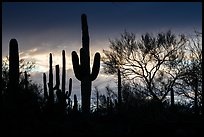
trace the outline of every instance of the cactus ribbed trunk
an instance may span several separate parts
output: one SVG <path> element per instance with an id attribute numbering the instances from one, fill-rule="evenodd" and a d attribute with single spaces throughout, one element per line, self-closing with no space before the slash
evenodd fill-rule
<path id="1" fill-rule="evenodd" d="M 67 111 L 70 111 L 72 106 L 72 103 L 70 98 L 72 90 L 72 78 L 70 78 L 69 81 L 69 91 L 66 91 L 66 93 L 64 97 L 64 106 L 66 106 L 66 99 L 68 99 L 68 108 L 69 110 Z"/>
<path id="2" fill-rule="evenodd" d="M 90 61 L 89 44 L 89 37 L 87 21 L 86 16 L 81 15 L 83 16 L 81 18 L 82 22 L 82 49 L 80 50 L 81 54 L 80 59 L 81 63 L 81 67 L 85 69 L 82 70 L 82 75 L 84 76 L 81 80 L 81 85 L 82 103 L 82 111 L 86 113 L 88 113 L 90 109 L 90 104 L 91 86 L 91 81 L 89 76 L 90 74 Z"/>
<path id="3" fill-rule="evenodd" d="M 48 99 L 49 105 L 53 105 L 54 103 L 54 99 L 53 84 L 53 77 L 52 62 L 52 54 L 50 53 L 49 68 L 49 98 Z"/>
<path id="4" fill-rule="evenodd" d="M 47 99 L 48 99 L 47 86 L 46 75 L 47 74 L 43 73 L 43 78 L 44 92 L 44 98 Z"/>
<path id="5" fill-rule="evenodd" d="M 82 47 L 80 50 L 80 65 L 79 62 L 79 58 L 76 52 L 74 50 L 72 53 L 72 58 L 73 68 L 76 78 L 81 81 L 81 87 L 82 105 L 82 111 L 84 114 L 88 114 L 90 111 L 90 105 L 91 87 L 91 82 L 96 79 L 96 78 L 98 75 L 100 67 L 100 54 L 98 53 L 95 54 L 92 70 L 92 74 L 90 71 L 90 62 L 89 43 L 89 35 L 88 30 L 87 19 L 85 14 L 82 14 L 81 18 L 82 24 Z"/>
<path id="6" fill-rule="evenodd" d="M 59 90 L 60 82 L 59 69 L 59 65 L 57 65 L 55 66 L 56 72 L 56 84 L 55 89 L 58 90 Z"/>
<path id="7" fill-rule="evenodd" d="M 53 78 L 52 61 L 52 55 L 50 52 L 49 61 L 49 81 L 48 85 L 49 89 L 49 96 L 47 92 L 46 81 L 46 77 L 45 73 L 43 74 L 44 92 L 44 96 L 48 101 L 48 110 L 53 110 L 53 106 L 55 102 L 54 94 L 54 90 L 56 91 L 57 99 L 57 104 L 59 108 L 60 113 L 64 113 L 65 109 L 66 111 L 67 104 L 66 99 L 68 99 L 68 102 L 72 102 L 71 101 L 70 98 L 72 87 L 72 80 L 70 77 L 69 86 L 69 91 L 66 91 L 66 94 L 65 92 L 66 74 L 66 69 L 65 50 L 63 50 L 62 53 L 62 66 L 62 89 L 58 88 L 60 87 L 60 72 L 59 65 L 57 65 L 55 66 L 56 76 L 56 84 L 54 88 L 53 85 Z M 69 103 L 68 106 L 70 106 Z"/>
<path id="8" fill-rule="evenodd" d="M 65 94 L 65 90 L 66 76 L 66 65 L 65 54 L 65 50 L 63 50 L 62 53 L 62 66 L 63 64 L 62 69 L 62 94 Z"/>
<path id="9" fill-rule="evenodd" d="M 66 106 L 66 99 L 65 90 L 66 76 L 66 61 L 65 54 L 65 50 L 62 50 L 62 103 L 64 110 Z"/>
<path id="10" fill-rule="evenodd" d="M 11 39 L 9 45 L 9 94 L 10 98 L 12 95 L 12 97 L 16 96 L 17 92 L 18 92 L 19 84 L 19 57 L 18 48 L 18 44 L 16 39 Z"/>
<path id="11" fill-rule="evenodd" d="M 82 112 L 87 113 L 85 114 L 89 113 L 90 109 L 90 103 L 91 89 L 91 81 L 85 79 L 81 81 L 81 88 L 82 102 Z"/>

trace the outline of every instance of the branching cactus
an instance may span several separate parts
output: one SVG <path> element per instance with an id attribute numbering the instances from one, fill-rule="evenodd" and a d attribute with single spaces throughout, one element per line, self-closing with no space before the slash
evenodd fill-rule
<path id="1" fill-rule="evenodd" d="M 62 66 L 63 64 L 62 69 L 62 93 L 66 94 L 65 93 L 65 89 L 66 77 L 66 61 L 65 54 L 65 50 L 63 50 L 62 53 Z"/>
<path id="2" fill-rule="evenodd" d="M 52 62 L 52 55 L 50 52 L 49 66 L 49 81 L 48 85 L 49 89 L 48 104 L 52 106 L 54 103 L 54 94 L 53 81 L 53 77 Z"/>
<path id="3" fill-rule="evenodd" d="M 54 91 L 56 91 L 57 98 L 57 102 L 59 106 L 59 109 L 63 111 L 66 109 L 67 105 L 66 99 L 68 99 L 68 106 L 71 106 L 70 103 L 71 102 L 70 99 L 72 87 L 72 80 L 70 77 L 69 84 L 69 91 L 66 91 L 66 94 L 65 92 L 66 74 L 65 72 L 66 68 L 65 63 L 66 65 L 65 56 L 65 52 L 63 49 L 62 54 L 62 59 L 63 63 L 62 72 L 62 89 L 58 88 L 60 87 L 60 72 L 59 65 L 57 65 L 55 66 L 56 74 L 56 84 L 54 88 L 53 85 L 53 78 L 52 61 L 52 55 L 50 52 L 49 65 L 49 81 L 48 86 L 49 90 L 49 94 L 48 95 L 46 80 L 46 75 L 47 74 L 43 73 L 44 93 L 44 96 L 45 98 L 48 102 L 48 106 L 51 110 L 55 102 L 54 101 Z"/>
<path id="4" fill-rule="evenodd" d="M 100 54 L 98 53 L 95 54 L 92 70 L 92 74 L 90 71 L 90 61 L 89 42 L 89 35 L 88 31 L 87 18 L 85 14 L 82 14 L 81 18 L 82 24 L 82 47 L 80 50 L 80 65 L 79 62 L 79 58 L 76 52 L 74 50 L 72 53 L 72 58 L 73 68 L 76 78 L 81 81 L 81 87 L 82 105 L 82 112 L 88 114 L 90 111 L 90 104 L 91 88 L 91 84 L 97 77 L 99 72 L 100 66 Z"/>
<path id="5" fill-rule="evenodd" d="M 48 86 L 49 90 L 49 94 L 48 95 L 47 86 L 46 75 L 47 74 L 43 73 L 43 77 L 44 91 L 44 99 L 48 101 L 48 109 L 52 109 L 52 108 L 54 104 L 54 93 L 53 82 L 53 78 L 52 63 L 52 55 L 50 52 L 49 65 L 49 81 Z M 56 89 L 56 86 L 55 87 Z"/>
<path id="6" fill-rule="evenodd" d="M 65 50 L 62 50 L 62 87 L 60 91 L 59 87 L 60 83 L 59 80 L 60 82 L 59 78 L 60 80 L 59 75 L 59 67 L 57 64 L 56 69 L 56 84 L 55 89 L 58 91 L 56 91 L 58 102 L 63 110 L 65 110 L 66 105 L 67 107 L 66 99 L 68 99 L 68 108 L 69 108 L 71 104 L 70 101 L 71 103 L 70 95 L 71 97 L 72 84 L 72 80 L 70 77 L 69 82 L 69 91 L 66 91 L 66 94 L 65 91 L 66 75 L 66 63 Z"/>
<path id="7" fill-rule="evenodd" d="M 71 110 L 69 110 L 71 107 L 71 99 L 70 98 L 72 90 L 72 80 L 70 77 L 69 84 L 69 91 L 66 91 L 65 95 L 60 89 L 56 91 L 58 102 L 62 110 L 66 110 L 65 109 L 68 104 L 68 110 L 69 111 Z M 68 99 L 68 103 L 67 105 L 66 100 L 67 99 Z"/>
<path id="8" fill-rule="evenodd" d="M 15 96 L 17 95 L 14 95 L 18 93 L 14 92 L 14 90 L 18 90 L 19 82 L 19 57 L 18 48 L 18 44 L 16 39 L 11 39 L 9 45 L 9 88 L 8 86 L 9 90 L 9 94 L 14 97 Z"/>

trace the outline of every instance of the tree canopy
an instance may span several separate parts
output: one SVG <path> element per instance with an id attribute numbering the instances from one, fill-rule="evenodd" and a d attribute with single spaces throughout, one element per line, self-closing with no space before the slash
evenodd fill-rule
<path id="1" fill-rule="evenodd" d="M 143 87 L 143 92 L 145 96 L 161 101 L 166 100 L 168 95 L 170 91 L 178 90 L 177 85 L 181 84 L 188 74 L 189 76 L 189 71 L 186 69 L 189 68 L 189 65 L 194 66 L 189 61 L 187 53 L 190 42 L 186 35 L 182 34 L 173 34 L 170 30 L 166 32 L 161 32 L 155 35 L 147 33 L 139 38 L 133 33 L 126 32 L 122 33 L 119 39 L 110 40 L 109 50 L 103 50 L 104 55 L 102 59 L 104 65 L 104 69 L 105 73 L 112 74 L 116 73 L 118 68 L 121 70 L 122 75 L 125 80 L 134 84 L 134 86 L 138 86 Z"/>

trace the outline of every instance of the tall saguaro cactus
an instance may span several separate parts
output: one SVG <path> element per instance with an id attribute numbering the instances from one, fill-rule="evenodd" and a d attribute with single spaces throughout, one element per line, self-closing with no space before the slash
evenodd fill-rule
<path id="1" fill-rule="evenodd" d="M 90 71 L 90 61 L 89 42 L 89 35 L 88 31 L 87 18 L 85 14 L 82 14 L 81 18 L 82 24 L 82 47 L 80 50 L 80 65 L 79 62 L 79 58 L 76 52 L 74 50 L 72 53 L 72 58 L 73 68 L 76 78 L 81 81 L 81 87 L 82 105 L 82 112 L 88 114 L 90 111 L 90 103 L 91 89 L 91 85 L 92 81 L 96 79 L 98 75 L 100 67 L 100 54 L 97 52 L 95 55 L 92 70 L 92 74 Z"/>
<path id="2" fill-rule="evenodd" d="M 54 103 L 54 98 L 53 83 L 53 77 L 52 62 L 52 55 L 50 52 L 49 65 L 49 81 L 48 85 L 49 89 L 49 98 L 48 99 L 49 105 L 53 105 Z"/>
<path id="3" fill-rule="evenodd" d="M 60 82 L 59 69 L 59 65 L 57 65 L 55 66 L 56 72 L 56 84 L 54 88 L 54 89 L 59 90 Z"/>
<path id="4" fill-rule="evenodd" d="M 11 39 L 9 45 L 9 83 L 8 87 L 9 89 L 9 93 L 8 93 L 10 97 L 12 97 L 16 96 L 17 92 L 15 91 L 18 91 L 19 81 L 19 57 L 18 48 L 18 44 L 16 39 Z"/>
<path id="5" fill-rule="evenodd" d="M 48 99 L 47 86 L 46 75 L 47 74 L 43 73 L 43 77 L 44 91 L 44 98 L 47 99 Z"/>
<path id="6" fill-rule="evenodd" d="M 65 94 L 65 90 L 66 76 L 66 62 L 65 58 L 66 60 L 65 55 L 65 50 L 63 50 L 62 53 L 62 66 L 63 64 L 62 69 L 62 93 Z"/>
<path id="7" fill-rule="evenodd" d="M 53 77 L 52 60 L 52 55 L 50 52 L 49 61 L 49 81 L 48 83 L 49 93 L 48 95 L 47 88 L 46 79 L 46 75 L 47 74 L 43 73 L 44 93 L 44 96 L 45 98 L 48 102 L 48 110 L 52 110 L 54 107 L 52 106 L 57 104 L 56 103 L 54 99 L 54 91 L 56 91 L 57 98 L 57 102 L 59 109 L 61 112 L 65 110 L 66 110 L 67 104 L 66 99 L 68 99 L 68 107 L 72 106 L 71 105 L 71 99 L 70 99 L 72 87 L 72 80 L 70 77 L 69 82 L 69 91 L 66 91 L 66 94 L 65 92 L 66 74 L 66 68 L 65 63 L 66 65 L 65 58 L 65 50 L 63 50 L 62 53 L 62 60 L 63 64 L 62 69 L 62 89 L 60 89 L 60 72 L 59 65 L 55 65 L 56 75 L 56 84 L 54 88 L 53 85 Z"/>
<path id="8" fill-rule="evenodd" d="M 120 111 L 121 107 L 122 101 L 121 92 L 121 77 L 120 70 L 118 67 L 118 107 Z"/>

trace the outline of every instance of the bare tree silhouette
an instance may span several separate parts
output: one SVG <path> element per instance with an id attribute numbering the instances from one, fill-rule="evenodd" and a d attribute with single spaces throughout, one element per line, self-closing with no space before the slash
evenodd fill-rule
<path id="1" fill-rule="evenodd" d="M 182 51 L 183 48 L 187 43 L 185 36 L 181 35 L 177 37 L 169 31 L 166 33 L 160 33 L 155 37 L 148 34 L 142 35 L 140 40 L 137 40 L 134 34 L 132 33 L 125 32 L 122 34 L 120 39 L 110 40 L 110 50 L 105 50 L 103 51 L 105 55 L 102 59 L 104 63 L 104 69 L 106 73 L 112 74 L 117 72 L 118 65 L 121 71 L 122 76 L 128 80 L 137 80 L 138 85 L 141 81 L 145 85 L 147 90 L 146 95 L 151 97 L 155 100 L 159 101 L 163 101 L 173 86 L 173 82 L 176 79 L 169 79 L 169 81 L 165 81 L 164 77 L 167 77 L 167 73 L 165 72 L 164 68 L 168 68 L 171 70 L 172 66 L 178 65 L 183 58 L 184 51 Z"/>

